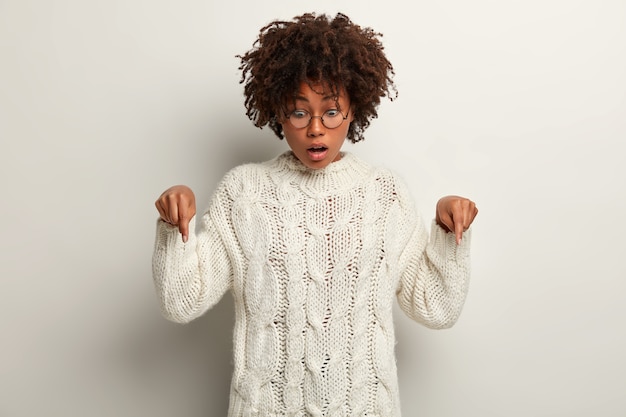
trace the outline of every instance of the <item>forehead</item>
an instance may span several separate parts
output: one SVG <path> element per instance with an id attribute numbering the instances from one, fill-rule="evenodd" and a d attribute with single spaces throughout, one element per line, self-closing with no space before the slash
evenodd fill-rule
<path id="1" fill-rule="evenodd" d="M 333 91 L 333 88 L 327 83 L 309 83 L 304 81 L 300 83 L 298 90 L 294 96 L 295 100 L 309 101 L 320 100 L 344 101 L 348 99 L 344 86 L 336 86 L 336 90 Z"/>

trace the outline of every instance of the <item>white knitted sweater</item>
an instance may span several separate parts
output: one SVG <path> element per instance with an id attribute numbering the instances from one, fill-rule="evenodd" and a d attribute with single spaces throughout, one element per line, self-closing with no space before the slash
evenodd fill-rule
<path id="1" fill-rule="evenodd" d="M 175 322 L 190 322 L 216 304 L 227 290 L 233 291 L 236 314 L 234 333 L 234 369 L 231 385 L 229 417 L 325 416 L 392 417 L 400 415 L 394 346 L 395 340 L 391 306 L 395 297 L 405 314 L 430 328 L 445 328 L 455 323 L 465 301 L 469 279 L 469 231 L 457 247 L 454 236 L 432 222 L 430 238 L 402 182 L 388 170 L 371 167 L 349 152 L 322 170 L 307 169 L 288 151 L 269 162 L 239 166 L 228 173 L 215 192 L 197 233 L 192 233 L 184 245 L 177 229 L 159 220 L 153 259 L 154 280 L 164 315 Z"/>

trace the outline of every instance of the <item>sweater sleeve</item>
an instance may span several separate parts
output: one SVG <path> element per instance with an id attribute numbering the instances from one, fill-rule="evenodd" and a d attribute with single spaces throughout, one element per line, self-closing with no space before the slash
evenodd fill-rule
<path id="1" fill-rule="evenodd" d="M 156 235 L 152 261 L 153 279 L 163 315 L 169 320 L 181 323 L 187 323 L 200 316 L 217 303 L 231 287 L 233 270 L 231 259 L 224 241 L 229 229 L 225 215 L 223 196 L 217 191 L 209 208 L 201 218 L 201 225 L 196 233 L 196 217 L 192 218 L 189 227 L 189 240 L 184 244 L 177 227 L 168 224 L 161 220 L 157 221 Z"/>
<path id="2" fill-rule="evenodd" d="M 470 276 L 470 252 L 471 230 L 466 231 L 462 237 L 461 243 L 457 245 L 454 234 L 444 230 L 432 220 L 429 235 L 422 219 L 417 213 L 412 204 L 405 195 L 401 197 L 399 214 L 401 224 L 409 233 L 406 245 L 402 250 L 398 264 L 400 277 L 397 289 L 397 299 L 402 310 L 412 319 L 430 328 L 437 329 L 449 328 L 455 324 L 461 313 L 467 295 Z"/>

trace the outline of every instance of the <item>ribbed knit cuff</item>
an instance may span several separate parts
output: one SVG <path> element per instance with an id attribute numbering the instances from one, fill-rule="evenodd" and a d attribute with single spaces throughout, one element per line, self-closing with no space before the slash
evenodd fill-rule
<path id="1" fill-rule="evenodd" d="M 173 226 L 159 218 L 157 221 L 157 244 L 161 243 L 168 246 L 172 245 L 179 246 L 184 246 L 185 244 L 182 239 L 182 235 L 179 231 L 178 226 Z M 189 223 L 189 238 L 186 244 L 189 244 L 195 241 L 195 215 Z"/>
<path id="2" fill-rule="evenodd" d="M 471 237 L 471 228 L 464 232 L 462 236 L 461 243 L 457 245 L 455 234 L 447 231 L 437 224 L 434 218 L 431 224 L 430 245 L 439 256 L 443 259 L 454 258 L 457 262 L 469 256 L 470 255 Z"/>

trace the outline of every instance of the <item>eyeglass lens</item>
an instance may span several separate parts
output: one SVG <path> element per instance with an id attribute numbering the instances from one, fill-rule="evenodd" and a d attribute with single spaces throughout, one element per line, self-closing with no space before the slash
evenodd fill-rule
<path id="1" fill-rule="evenodd" d="M 313 118 L 320 118 L 323 125 L 327 128 L 331 129 L 336 128 L 341 125 L 346 118 L 340 111 L 336 110 L 331 110 L 326 112 L 321 116 L 311 116 L 311 114 L 305 111 L 294 111 L 289 115 L 289 119 L 292 125 L 296 128 L 303 128 L 308 126 Z"/>

